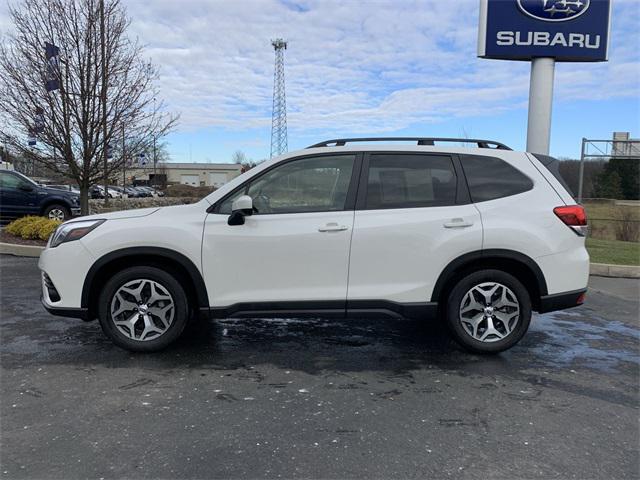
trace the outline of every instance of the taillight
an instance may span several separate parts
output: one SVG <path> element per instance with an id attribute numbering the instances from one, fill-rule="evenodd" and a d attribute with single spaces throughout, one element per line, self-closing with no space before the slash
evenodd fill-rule
<path id="1" fill-rule="evenodd" d="M 586 213 L 583 207 L 579 205 L 572 205 L 568 206 L 561 206 L 554 208 L 554 212 L 559 219 L 573 230 L 578 236 L 585 236 L 588 230 Z"/>

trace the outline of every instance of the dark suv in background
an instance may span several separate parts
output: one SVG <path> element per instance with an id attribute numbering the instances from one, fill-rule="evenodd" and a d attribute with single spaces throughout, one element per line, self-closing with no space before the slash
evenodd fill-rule
<path id="1" fill-rule="evenodd" d="M 53 219 L 65 221 L 75 215 L 80 215 L 80 197 L 75 193 L 58 189 L 44 187 L 18 172 L 6 170 L 0 170 L 0 220 L 4 222 L 28 215 L 41 215 Z"/>

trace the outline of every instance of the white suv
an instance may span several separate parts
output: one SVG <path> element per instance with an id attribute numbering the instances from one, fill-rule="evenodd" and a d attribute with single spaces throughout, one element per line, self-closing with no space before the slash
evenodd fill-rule
<path id="1" fill-rule="evenodd" d="M 381 314 L 421 319 L 441 315 L 460 345 L 477 352 L 500 352 L 518 343 L 529 327 L 532 311 L 543 312 L 576 306 L 584 301 L 590 262 L 585 248 L 586 218 L 583 208 L 576 204 L 557 172 L 557 163 L 550 157 L 514 151 L 497 142 L 482 140 L 415 138 L 333 140 L 275 158 L 247 172 L 195 204 L 117 212 L 86 217 L 61 224 L 41 256 L 43 306 L 52 314 L 99 320 L 104 332 L 120 347 L 138 351 L 158 351 L 178 339 L 190 318 L 201 315 L 212 318 L 293 316 L 370 317 Z M 452 143 L 474 143 L 475 148 L 451 147 Z"/>

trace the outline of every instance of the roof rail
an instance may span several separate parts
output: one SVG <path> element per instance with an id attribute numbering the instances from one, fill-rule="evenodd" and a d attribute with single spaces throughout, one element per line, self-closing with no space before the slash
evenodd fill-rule
<path id="1" fill-rule="evenodd" d="M 433 146 L 437 142 L 466 143 L 472 143 L 476 144 L 478 148 L 491 148 L 505 150 L 512 150 L 511 148 L 499 142 L 488 140 L 479 139 L 457 138 L 422 137 L 372 137 L 368 138 L 351 138 L 327 140 L 307 147 L 311 148 L 335 146 L 343 146 L 348 143 L 361 142 L 385 142 L 408 141 L 415 141 L 419 145 Z"/>

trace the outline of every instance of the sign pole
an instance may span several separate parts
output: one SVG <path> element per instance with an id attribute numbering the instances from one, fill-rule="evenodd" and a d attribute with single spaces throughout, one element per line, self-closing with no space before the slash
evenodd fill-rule
<path id="1" fill-rule="evenodd" d="M 531 66 L 528 119 L 527 138 L 527 146 L 526 150 L 529 152 L 549 155 L 550 134 L 554 78 L 555 62 L 554 58 L 546 57 L 532 58 Z"/>

